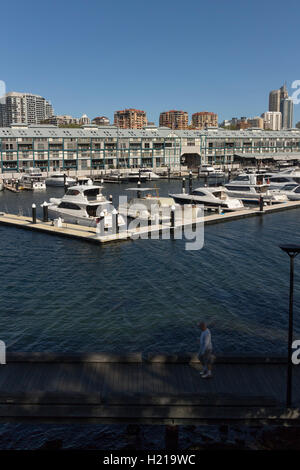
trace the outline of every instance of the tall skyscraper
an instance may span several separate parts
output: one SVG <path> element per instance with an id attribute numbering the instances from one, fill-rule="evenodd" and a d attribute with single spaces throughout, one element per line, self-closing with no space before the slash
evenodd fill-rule
<path id="1" fill-rule="evenodd" d="M 281 100 L 280 105 L 280 110 L 282 114 L 282 128 L 284 129 L 288 129 L 293 127 L 293 106 L 294 108 L 293 100 L 290 98 L 285 98 Z"/>
<path id="2" fill-rule="evenodd" d="M 51 103 L 41 96 L 27 93 L 10 92 L 5 95 L 5 103 L 1 104 L 0 109 L 0 124 L 2 127 L 11 125 L 12 123 L 29 124 L 37 124 L 53 115 L 53 109 Z"/>
<path id="3" fill-rule="evenodd" d="M 262 117 L 264 122 L 264 128 L 268 130 L 281 130 L 282 124 L 282 116 L 281 112 L 269 112 L 262 113 Z"/>
<path id="4" fill-rule="evenodd" d="M 280 110 L 280 90 L 278 89 L 279 90 L 274 90 L 270 92 L 269 97 L 269 111 L 274 112 L 279 112 Z"/>

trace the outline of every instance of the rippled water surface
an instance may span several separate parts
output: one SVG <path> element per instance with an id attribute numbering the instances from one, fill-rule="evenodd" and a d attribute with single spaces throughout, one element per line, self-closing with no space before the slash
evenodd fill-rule
<path id="1" fill-rule="evenodd" d="M 68 352 L 91 351 L 146 351 L 182 352 L 197 350 L 195 322 L 205 318 L 211 327 L 215 349 L 219 353 L 246 354 L 278 354 L 286 351 L 289 267 L 288 257 L 277 246 L 286 242 L 300 243 L 299 228 L 300 209 L 290 211 L 205 227 L 205 245 L 201 251 L 186 251 L 184 240 L 137 240 L 102 246 L 0 226 L 1 278 L 1 296 L 0 337 L 11 351 L 53 351 Z M 43 193 L 0 193 L 0 210 L 28 214 L 33 201 L 39 206 L 45 199 L 62 194 L 62 189 L 56 188 Z M 295 261 L 295 333 L 300 334 L 299 306 L 300 302 L 300 260 Z M 182 183 L 160 181 L 161 195 L 180 189 Z M 104 194 L 113 194 L 115 201 L 119 192 L 124 194 L 126 186 L 106 185 Z"/>

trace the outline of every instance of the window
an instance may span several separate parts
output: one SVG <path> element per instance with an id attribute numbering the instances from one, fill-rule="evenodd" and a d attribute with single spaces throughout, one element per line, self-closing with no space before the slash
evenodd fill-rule
<path id="1" fill-rule="evenodd" d="M 67 195 L 75 196 L 81 193 L 80 192 L 80 191 L 72 189 L 69 189 L 66 194 Z"/>
<path id="2" fill-rule="evenodd" d="M 80 210 L 80 207 L 75 204 L 67 202 L 61 202 L 58 207 L 58 208 L 62 208 L 74 210 Z"/>

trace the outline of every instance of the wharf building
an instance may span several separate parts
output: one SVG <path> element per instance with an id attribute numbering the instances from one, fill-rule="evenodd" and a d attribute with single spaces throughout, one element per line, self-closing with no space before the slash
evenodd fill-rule
<path id="1" fill-rule="evenodd" d="M 204 163 L 220 165 L 229 165 L 236 161 L 244 163 L 259 161 L 296 160 L 300 159 L 300 130 L 292 129 L 277 131 L 265 131 L 260 129 L 232 130 L 217 128 L 208 128 L 204 130 L 172 130 L 166 127 L 147 126 L 142 129 L 120 129 L 113 126 L 96 126 L 91 124 L 76 128 L 60 128 L 49 125 L 32 125 L 28 126 L 17 124 L 10 127 L 0 128 L 0 166 L 1 172 L 23 171 L 29 168 L 37 167 L 44 171 L 60 171 L 73 170 L 84 171 L 125 168 L 150 167 L 154 168 L 163 167 L 178 170 L 183 166 L 196 167 Z"/>

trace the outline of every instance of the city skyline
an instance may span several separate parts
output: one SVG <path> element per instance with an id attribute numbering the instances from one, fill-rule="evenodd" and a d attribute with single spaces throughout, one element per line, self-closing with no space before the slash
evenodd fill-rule
<path id="1" fill-rule="evenodd" d="M 79 1 L 61 4 L 54 0 L 51 7 L 32 1 L 25 5 L 20 2 L 17 10 L 11 5 L 4 5 L 2 11 L 4 17 L 13 14 L 15 26 L 23 36 L 23 42 L 17 41 L 10 35 L 10 22 L 4 22 L 1 33 L 4 46 L 3 61 L 6 65 L 0 78 L 5 81 L 8 91 L 19 90 L 38 94 L 49 99 L 58 115 L 69 114 L 78 117 L 85 113 L 92 118 L 100 114 L 108 117 L 112 123 L 114 111 L 120 109 L 133 108 L 146 110 L 149 121 L 158 121 L 160 111 L 171 109 L 184 109 L 191 115 L 196 111 L 206 110 L 218 113 L 220 121 L 236 116 L 257 116 L 268 110 L 268 92 L 286 81 L 289 95 L 294 91 L 291 87 L 292 82 L 300 78 L 296 61 L 291 59 L 297 55 L 296 21 L 299 4 L 290 1 L 290 9 L 294 11 L 288 24 L 281 23 L 275 7 L 277 2 L 272 3 L 273 8 L 255 1 L 241 8 L 237 2 L 224 3 L 220 1 L 210 5 L 191 1 L 188 9 L 179 2 L 166 1 L 162 5 L 155 1 L 149 6 L 132 1 L 125 5 L 118 1 L 113 5 L 91 1 L 83 5 Z M 273 38 L 276 28 L 280 28 L 282 39 L 275 47 L 256 47 L 253 41 L 252 19 L 256 26 L 255 34 Z M 295 106 L 295 122 L 300 120 L 299 106 Z M 182 34 L 182 41 L 176 41 L 179 30 Z M 64 13 L 68 14 L 68 21 L 64 21 Z M 55 26 L 55 35 L 49 33 Z M 62 14 L 57 16 L 57 7 Z"/>

